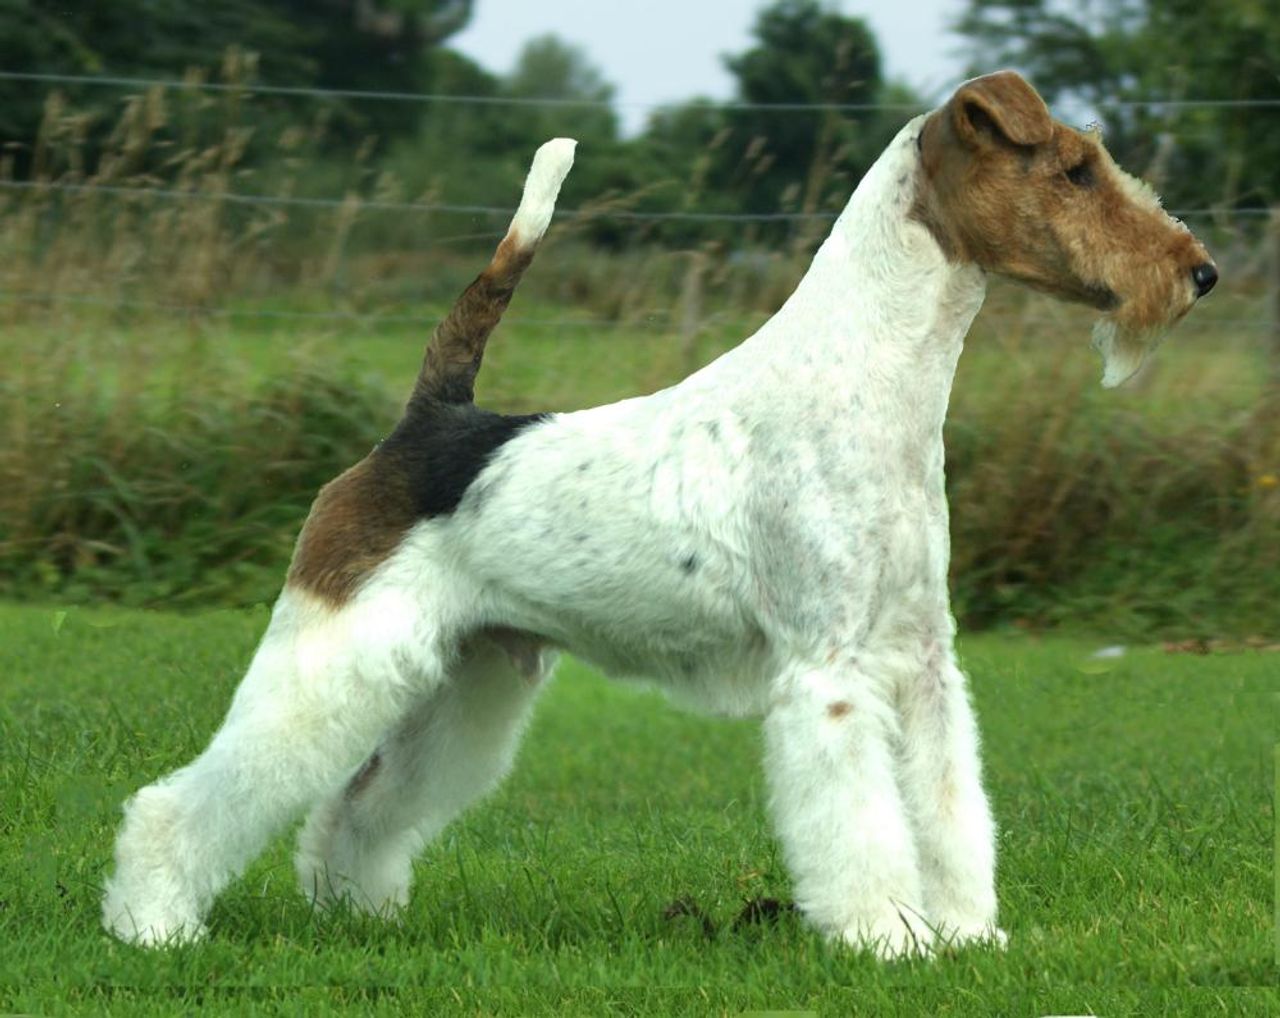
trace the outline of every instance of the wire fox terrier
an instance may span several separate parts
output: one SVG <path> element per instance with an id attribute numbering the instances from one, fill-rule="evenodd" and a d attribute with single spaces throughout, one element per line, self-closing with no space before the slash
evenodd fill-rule
<path id="1" fill-rule="evenodd" d="M 490 264 L 436 329 L 402 421 L 371 454 L 321 490 L 300 536 L 284 590 L 222 726 L 198 759 L 137 793 L 127 804 L 102 912 L 108 930 L 145 945 L 197 938 L 209 903 L 280 827 L 310 808 L 296 854 L 301 890 L 323 904 L 342 897 L 371 912 L 389 912 L 407 902 L 415 855 L 508 772 L 532 703 L 562 648 L 614 675 L 654 679 L 679 699 L 722 714 L 763 714 L 769 802 L 802 913 L 826 935 L 889 957 L 972 940 L 1005 941 L 997 923 L 994 826 L 980 775 L 977 729 L 955 653 L 946 582 L 949 551 L 942 426 L 961 344 L 993 272 L 1104 313 L 1095 334 L 1108 387 L 1132 375 L 1158 338 L 1216 282 L 1207 251 L 1146 186 L 1119 170 L 1095 137 L 1053 121 L 1041 97 L 1016 73 L 1002 72 L 966 82 L 942 108 L 908 122 L 861 182 L 791 298 L 755 335 L 679 384 L 649 396 L 573 413 L 505 417 L 476 408 L 472 389 L 484 347 L 547 226 L 575 144 L 559 138 L 538 150 L 515 219 Z"/>

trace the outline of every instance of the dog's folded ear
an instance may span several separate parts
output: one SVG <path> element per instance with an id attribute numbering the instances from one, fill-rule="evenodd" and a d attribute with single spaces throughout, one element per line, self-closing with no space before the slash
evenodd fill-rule
<path id="1" fill-rule="evenodd" d="M 957 135 L 965 144 L 975 148 L 997 143 L 1011 143 L 1020 147 L 1046 143 L 1053 134 L 1053 123 L 1047 106 L 1033 87 L 1014 71 L 1001 71 L 970 80 L 958 89 L 949 104 L 953 124 Z"/>

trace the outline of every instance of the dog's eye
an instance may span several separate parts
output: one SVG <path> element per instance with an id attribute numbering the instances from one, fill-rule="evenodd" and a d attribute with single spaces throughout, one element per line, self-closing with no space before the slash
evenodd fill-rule
<path id="1" fill-rule="evenodd" d="M 1095 181 L 1092 165 L 1087 161 L 1083 161 L 1078 164 L 1066 170 L 1064 175 L 1075 187 L 1085 188 L 1092 187 Z"/>

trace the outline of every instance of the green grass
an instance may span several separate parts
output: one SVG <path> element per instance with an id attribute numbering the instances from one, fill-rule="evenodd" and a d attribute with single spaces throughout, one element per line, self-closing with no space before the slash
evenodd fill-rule
<path id="1" fill-rule="evenodd" d="M 717 721 L 678 713 L 652 692 L 606 683 L 571 661 L 545 694 L 513 777 L 499 793 L 456 825 L 421 858 L 412 904 L 398 926 L 345 914 L 316 916 L 294 890 L 288 838 L 280 840 L 215 904 L 207 943 L 152 954 L 110 941 L 98 927 L 98 890 L 124 795 L 196 754 L 213 731 L 265 622 L 265 610 L 189 615 L 8 606 L 0 615 L 0 1012 L 168 1014 L 203 1006 L 216 1012 L 312 1014 L 345 1005 L 362 1014 L 734 1014 L 753 1009 L 797 1009 L 832 1015 L 1191 1015 L 1276 1013 L 1272 894 L 1272 749 L 1280 657 L 1255 653 L 1201 657 L 1138 649 L 1107 665 L 1089 659 L 1090 643 L 983 635 L 962 645 L 985 735 L 988 778 L 1001 828 L 999 887 L 1009 952 L 967 950 L 935 961 L 882 965 L 824 944 L 795 920 L 734 929 L 730 921 L 748 898 L 790 893 L 778 852 L 766 830 L 757 723 Z M 710 939 L 692 919 L 663 919 L 665 907 L 691 896 L 721 924 Z"/>

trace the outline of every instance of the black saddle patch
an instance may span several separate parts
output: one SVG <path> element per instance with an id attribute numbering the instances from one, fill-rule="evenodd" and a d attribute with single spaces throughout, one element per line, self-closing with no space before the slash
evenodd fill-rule
<path id="1" fill-rule="evenodd" d="M 415 511 L 421 517 L 445 515 L 455 510 L 469 487 L 499 448 L 525 429 L 547 418 L 547 414 L 503 415 L 481 409 L 470 403 L 444 403 L 434 400 L 422 399 L 413 401 L 392 434 L 379 445 L 376 455 L 384 467 L 399 475 L 405 483 Z"/>

